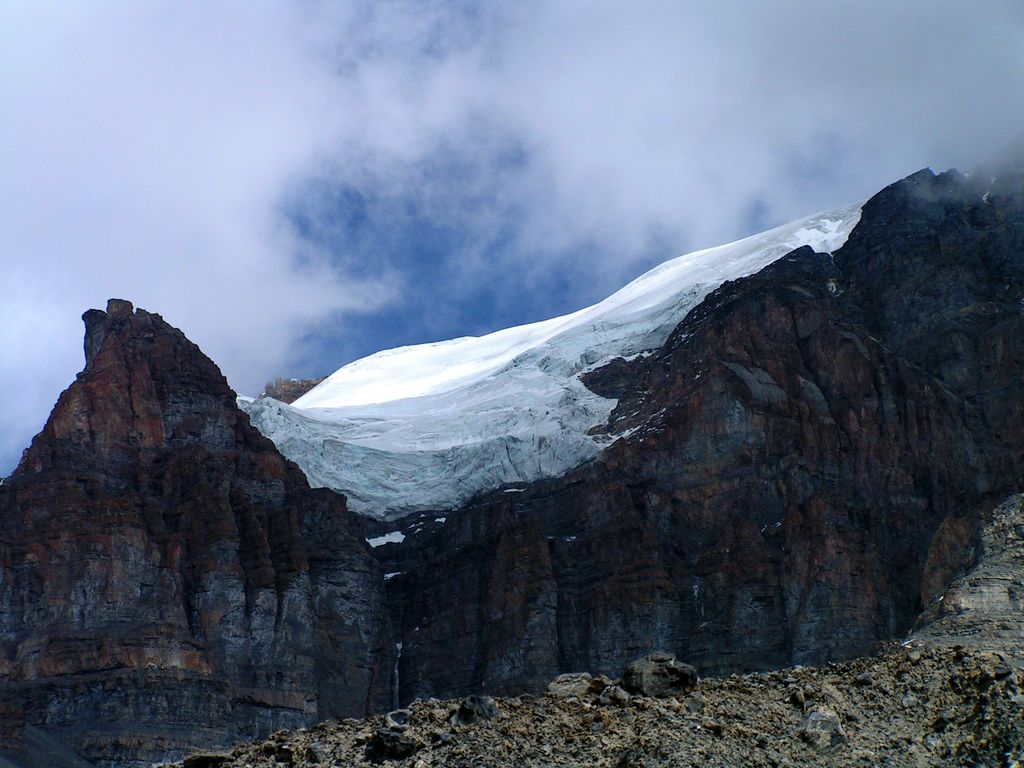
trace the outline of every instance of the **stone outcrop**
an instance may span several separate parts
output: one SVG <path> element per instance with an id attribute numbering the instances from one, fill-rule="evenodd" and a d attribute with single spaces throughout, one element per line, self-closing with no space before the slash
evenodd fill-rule
<path id="1" fill-rule="evenodd" d="M 389 573 L 389 600 L 402 649 L 399 670 L 401 701 L 481 690 L 508 692 L 542 688 L 557 673 L 584 669 L 610 675 L 644 651 L 670 650 L 705 675 L 823 662 L 869 653 L 878 641 L 904 635 L 922 607 L 922 590 L 940 590 L 971 555 L 979 517 L 1022 486 L 1024 450 L 1024 179 L 1009 175 L 986 187 L 959 174 L 922 171 L 872 197 L 845 246 L 830 256 L 801 248 L 755 275 L 723 285 L 687 316 L 659 351 L 589 378 L 621 397 L 608 428 L 622 437 L 597 459 L 562 477 L 487 494 L 460 510 L 428 514 L 393 525 L 370 524 L 369 536 L 400 527 L 406 538 L 378 549 Z"/>
<path id="2" fill-rule="evenodd" d="M 336 493 L 310 489 L 298 469 L 253 429 L 215 365 L 162 319 L 117 301 L 86 314 L 86 364 L 0 494 L 0 710 L 11 716 L 9 730 L 70 745 L 82 756 L 108 764 L 140 766 L 196 746 L 212 751 L 244 737 L 425 698 L 542 690 L 558 673 L 589 670 L 602 707 L 626 708 L 630 693 L 604 681 L 638 657 L 659 649 L 690 664 L 703 676 L 857 657 L 909 630 L 922 606 L 993 546 L 982 524 L 995 505 L 1021 489 L 1024 465 L 1024 178 L 1010 174 L 985 187 L 959 174 L 920 172 L 874 196 L 844 247 L 830 255 L 799 249 L 755 275 L 723 285 L 690 313 L 658 351 L 587 374 L 587 382 L 620 400 L 604 432 L 620 438 L 596 459 L 563 476 L 488 493 L 460 509 L 427 513 L 392 523 L 356 519 Z M 838 697 L 807 708 L 804 688 L 788 694 L 806 748 L 829 751 L 857 741 Z M 390 726 L 379 756 L 406 749 L 407 730 Z M 701 728 L 718 737 L 727 726 L 701 715 Z"/>
<path id="3" fill-rule="evenodd" d="M 85 369 L 64 393 L 13 475 L 0 488 L 0 705 L 18 713 L 21 734 L 42 733 L 100 764 L 143 765 L 200 747 L 226 745 L 282 727 L 299 727 L 333 716 L 362 714 L 389 703 L 392 646 L 388 643 L 380 571 L 339 495 L 309 488 L 301 472 L 250 425 L 217 367 L 178 331 L 157 316 L 112 299 L 106 311 L 86 312 Z M 4 746 L 17 753 L 16 733 Z"/>
<path id="4" fill-rule="evenodd" d="M 1002 654 L 1008 663 L 1024 667 L 1024 496 L 1017 495 L 998 507 L 984 522 L 976 549 L 976 556 L 971 566 L 950 583 L 943 592 L 932 599 L 916 623 L 911 640 L 914 644 L 969 647 L 976 650 Z"/>
<path id="5" fill-rule="evenodd" d="M 306 379 L 290 378 L 278 378 L 272 382 L 267 383 L 260 397 L 270 397 L 286 404 L 290 404 L 308 392 L 326 379 L 326 376 Z"/>

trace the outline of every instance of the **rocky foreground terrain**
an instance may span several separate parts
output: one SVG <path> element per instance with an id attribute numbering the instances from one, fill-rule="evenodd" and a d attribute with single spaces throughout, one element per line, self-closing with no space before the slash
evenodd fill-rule
<path id="1" fill-rule="evenodd" d="M 660 348 L 586 379 L 619 402 L 602 431 L 617 438 L 596 459 L 560 476 L 486 493 L 466 505 L 387 522 L 355 515 L 342 495 L 316 488 L 252 425 L 217 366 L 175 327 L 121 299 L 85 314 L 85 369 L 62 395 L 13 475 L 0 486 L 0 766 L 138 768 L 318 724 L 412 705 L 409 725 L 391 741 L 414 740 L 416 760 L 486 764 L 663 761 L 703 748 L 764 762 L 769 751 L 809 759 L 817 725 L 829 726 L 836 760 L 937 760 L 996 766 L 1018 734 L 1019 682 L 1008 648 L 1020 646 L 1020 523 L 982 533 L 994 509 L 1024 489 L 1024 174 L 979 177 L 922 171 L 869 199 L 846 244 L 830 255 L 799 248 L 752 276 L 723 284 L 689 313 Z M 631 661 L 660 648 L 676 654 L 715 682 L 659 703 L 594 704 L 591 698 L 498 701 L 504 716 L 479 726 L 448 726 L 447 709 L 409 702 L 537 693 L 564 672 L 618 676 Z M 915 664 L 891 659 L 832 668 L 912 631 L 969 648 L 966 662 L 953 649 Z M 380 722 L 347 724 L 323 744 L 340 766 L 362 758 Z M 791 686 L 813 688 L 793 706 Z M 773 673 L 799 664 L 823 670 Z M 594 711 L 609 715 L 595 732 Z M 869 671 L 872 685 L 850 682 Z M 516 741 L 515 726 L 535 739 Z"/>
<path id="2" fill-rule="evenodd" d="M 1024 576 L 1024 496 L 1017 495 L 998 507 L 981 529 L 973 566 L 957 577 L 919 618 L 917 632 L 902 644 L 892 644 L 881 655 L 820 667 L 802 667 L 698 681 L 694 670 L 668 654 L 652 654 L 628 666 L 620 681 L 583 673 L 557 676 L 543 696 L 416 700 L 407 708 L 366 720 L 346 719 L 292 732 L 280 731 L 264 742 L 240 746 L 229 752 L 194 755 L 178 765 L 184 768 L 279 768 L 286 766 L 366 766 L 385 762 L 415 768 L 434 766 L 608 766 L 614 768 L 661 766 L 770 766 L 805 765 L 861 766 L 1020 766 L 1024 760 L 1024 642 L 1021 580 Z"/>
<path id="3" fill-rule="evenodd" d="M 216 754 L 195 755 L 176 765 L 186 768 L 280 768 L 284 766 L 368 766 L 385 762 L 415 768 L 434 766 L 605 766 L 619 768 L 658 766 L 770 766 L 805 765 L 866 766 L 1010 766 L 1024 759 L 1024 674 L 997 655 L 956 649 L 916 649 L 904 646 L 879 657 L 816 668 L 799 667 L 773 672 L 704 680 L 691 689 L 660 698 L 631 694 L 607 678 L 565 674 L 554 681 L 545 695 L 490 700 L 420 700 L 400 711 L 370 719 L 329 722 L 295 732 L 278 732 L 268 740 Z"/>

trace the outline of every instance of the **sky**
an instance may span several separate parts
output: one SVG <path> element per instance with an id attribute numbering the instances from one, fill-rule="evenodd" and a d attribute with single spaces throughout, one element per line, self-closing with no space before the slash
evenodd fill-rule
<path id="1" fill-rule="evenodd" d="M 970 169 L 1016 138 L 1024 119 L 1024 4 L 1016 0 L 863 0 L 560 2 L 314 2 L 62 2 L 3 0 L 0 17 L 0 475 L 8 473 L 83 364 L 81 313 L 115 296 L 162 315 L 216 360 L 237 392 L 256 395 L 275 376 L 319 376 L 382 348 L 482 333 L 569 312 L 599 300 L 650 267 L 689 250 L 715 245 L 869 195 L 921 167 Z"/>

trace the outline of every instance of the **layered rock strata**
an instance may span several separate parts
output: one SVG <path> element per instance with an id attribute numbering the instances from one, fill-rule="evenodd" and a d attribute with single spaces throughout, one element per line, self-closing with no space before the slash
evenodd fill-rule
<path id="1" fill-rule="evenodd" d="M 325 376 L 307 379 L 287 378 L 279 378 L 267 383 L 260 397 L 272 398 L 286 404 L 290 404 L 325 380 Z"/>
<path id="2" fill-rule="evenodd" d="M 449 696 L 478 688 L 501 693 L 541 687 L 559 672 L 585 670 L 610 674 L 638 655 L 659 648 L 672 651 L 706 675 L 823 662 L 866 654 L 881 640 L 904 635 L 922 606 L 922 589 L 942 587 L 969 559 L 979 516 L 1022 486 L 1024 456 L 1024 201 L 1022 176 L 1009 176 L 984 186 L 953 171 L 938 176 L 924 170 L 872 197 L 845 246 L 830 256 L 800 248 L 752 277 L 725 284 L 691 312 L 657 353 L 616 365 L 618 401 L 609 428 L 621 438 L 598 458 L 563 477 L 488 494 L 461 508 L 403 520 L 397 533 L 373 523 L 368 533 L 379 538 L 401 655 L 398 674 L 403 702 L 418 696 Z"/>
<path id="3" fill-rule="evenodd" d="M 915 625 L 911 641 L 916 644 L 965 647 L 1002 654 L 1008 663 L 1024 668 L 1024 496 L 1017 495 L 998 507 L 984 523 L 970 567 L 962 573 L 939 595 L 932 595 L 929 603 Z"/>
<path id="4" fill-rule="evenodd" d="M 333 716 L 362 714 L 389 703 L 391 662 L 379 569 L 338 494 L 309 488 L 301 472 L 250 425 L 217 367 L 177 330 L 157 316 L 112 299 L 106 311 L 86 312 L 85 369 L 64 393 L 13 475 L 0 488 L 0 701 L 28 727 L 101 764 L 140 766 L 201 746 L 229 744 L 283 727 L 299 727 Z M 13 736 L 6 751 L 19 751 Z"/>
<path id="5" fill-rule="evenodd" d="M 849 659 L 907 631 L 921 607 L 972 563 L 986 513 L 1020 487 L 1024 460 L 1024 181 L 1013 175 L 983 184 L 955 173 L 921 172 L 870 199 L 845 246 L 829 256 L 801 248 L 751 277 L 725 284 L 686 316 L 661 349 L 587 378 L 620 400 L 607 429 L 620 438 L 596 459 L 559 478 L 501 489 L 456 510 L 441 510 L 389 523 L 355 519 L 339 495 L 310 489 L 298 469 L 252 428 L 215 365 L 162 319 L 117 301 L 86 314 L 86 369 L 66 392 L 0 496 L 0 711 L 8 716 L 3 729 L 39 744 L 66 745 L 100 764 L 134 766 L 265 732 L 424 697 L 540 690 L 561 671 L 616 675 L 631 660 L 660 648 L 706 675 Z"/>

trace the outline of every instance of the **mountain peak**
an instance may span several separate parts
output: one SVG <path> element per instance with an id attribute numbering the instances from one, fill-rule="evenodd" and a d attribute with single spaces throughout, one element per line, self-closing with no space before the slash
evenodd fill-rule
<path id="1" fill-rule="evenodd" d="M 381 574 L 340 494 L 311 490 L 301 472 L 250 424 L 218 367 L 175 327 L 124 300 L 111 300 L 106 309 L 85 312 L 87 365 L 60 398 L 13 476 L 0 487 L 0 573 L 15 575 L 0 579 L 0 680 L 0 715 L 9 703 L 29 723 L 47 723 L 52 737 L 108 756 L 109 734 L 102 732 L 111 710 L 124 717 L 117 739 L 147 764 L 207 743 L 229 744 L 270 724 L 302 726 L 330 716 L 360 714 L 390 697 L 386 676 L 376 666 L 388 668 Z M 116 684 L 91 686 L 97 673 Z M 315 670 L 335 670 L 327 679 Z"/>
<path id="2" fill-rule="evenodd" d="M 218 367 L 177 329 L 157 314 L 134 308 L 131 302 L 121 299 L 110 299 L 105 310 L 91 309 L 83 314 L 85 367 L 71 386 L 60 397 L 43 430 L 32 443 L 15 473 L 87 461 L 90 465 L 103 466 L 112 457 L 137 457 L 140 450 L 164 448 L 167 442 L 200 442 L 218 434 L 221 445 L 230 443 L 236 426 L 235 395 Z"/>
<path id="3" fill-rule="evenodd" d="M 95 309 L 89 309 L 83 314 L 82 319 L 85 324 L 86 330 L 84 343 L 86 363 L 87 367 L 97 355 L 114 321 L 122 321 L 130 317 L 133 311 L 133 304 L 125 299 L 112 299 L 108 300 L 106 311 Z"/>

